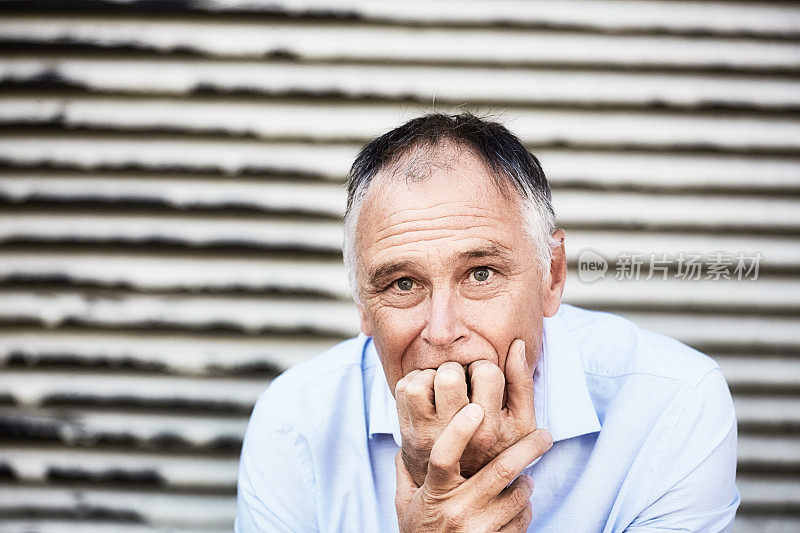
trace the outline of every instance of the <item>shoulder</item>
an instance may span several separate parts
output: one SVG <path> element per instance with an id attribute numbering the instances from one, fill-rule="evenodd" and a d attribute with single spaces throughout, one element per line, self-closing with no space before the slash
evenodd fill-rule
<path id="1" fill-rule="evenodd" d="M 631 321 L 615 314 L 588 310 L 569 305 L 563 305 L 559 312 L 581 356 L 585 373 L 599 377 L 617 378 L 637 375 L 666 380 L 692 387 L 696 386 L 706 375 L 718 369 L 717 363 L 706 355 L 670 337 L 641 328 Z"/>
<path id="2" fill-rule="evenodd" d="M 360 387 L 353 387 L 354 382 L 361 383 L 361 360 L 365 338 L 359 337 L 342 342 L 320 354 L 287 370 L 273 381 L 257 400 L 245 433 L 239 462 L 237 531 L 311 531 L 316 529 L 317 495 L 316 490 L 321 468 L 337 463 L 326 450 L 325 436 L 335 433 L 335 422 L 348 414 L 341 411 L 348 397 L 351 416 L 358 417 Z M 328 446 L 329 450 L 346 449 L 340 446 Z"/>
<path id="3" fill-rule="evenodd" d="M 664 424 L 664 429 L 674 429 L 680 426 L 691 427 L 689 420 L 703 420 L 726 433 L 735 422 L 732 399 L 726 382 L 716 362 L 700 352 L 672 338 L 641 328 L 631 321 L 610 313 L 591 311 L 567 305 L 559 313 L 570 338 L 579 353 L 587 386 L 599 419 L 605 429 L 622 428 L 627 432 L 642 431 L 641 437 L 646 439 L 649 428 Z"/>
<path id="4" fill-rule="evenodd" d="M 603 475 L 616 481 L 619 491 L 616 497 L 617 520 L 633 529 L 685 529 L 693 531 L 721 530 L 732 521 L 739 502 L 735 481 L 737 455 L 736 446 L 737 428 L 733 402 L 725 380 L 716 362 L 700 352 L 672 338 L 649 331 L 620 316 L 564 306 L 562 318 L 571 338 L 580 353 L 586 381 L 602 427 L 596 453 L 606 450 Z"/>
<path id="5" fill-rule="evenodd" d="M 279 421 L 296 427 L 305 421 L 313 424 L 319 421 L 343 394 L 351 394 L 356 393 L 363 396 L 363 387 L 353 390 L 354 382 L 362 385 L 362 358 L 366 337 L 361 335 L 341 342 L 321 353 L 293 366 L 274 379 L 259 397 L 251 417 L 251 421 L 264 416 L 269 418 L 273 424 Z"/>
<path id="6" fill-rule="evenodd" d="M 707 462 L 714 471 L 736 472 L 736 419 L 731 395 L 721 371 L 713 359 L 672 338 L 649 331 L 622 317 L 609 313 L 591 311 L 566 305 L 559 313 L 580 355 L 588 388 L 604 433 L 625 437 L 605 439 L 613 444 L 615 457 L 628 457 L 624 465 L 626 476 L 649 488 L 631 496 L 638 501 L 634 508 L 650 504 L 686 478 L 695 490 L 709 484 L 709 479 L 701 475 L 689 476 Z"/>

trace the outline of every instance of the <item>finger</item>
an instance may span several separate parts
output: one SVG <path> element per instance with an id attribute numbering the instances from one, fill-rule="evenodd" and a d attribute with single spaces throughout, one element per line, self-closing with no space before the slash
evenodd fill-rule
<path id="1" fill-rule="evenodd" d="M 459 411 L 453 418 L 433 445 L 429 458 L 427 475 L 425 483 L 431 490 L 447 491 L 453 486 L 461 482 L 459 462 L 467 445 L 483 419 L 484 413 L 483 409 L 479 404 L 470 403 Z"/>
<path id="2" fill-rule="evenodd" d="M 406 408 L 411 419 L 411 424 L 413 428 L 421 422 L 425 423 L 435 418 L 434 390 L 433 388 L 436 370 L 432 369 L 425 369 L 409 380 L 405 387 L 404 394 L 404 399 Z"/>
<path id="3" fill-rule="evenodd" d="M 441 421 L 449 422 L 457 412 L 470 402 L 467 393 L 466 375 L 464 368 L 461 364 L 451 361 L 441 364 L 436 372 L 434 383 L 434 393 L 437 418 Z"/>
<path id="4" fill-rule="evenodd" d="M 520 339 L 515 339 L 511 345 L 505 363 L 505 372 L 507 400 L 506 405 L 508 412 L 515 420 L 528 422 L 528 428 L 532 429 L 536 427 L 534 405 L 533 372 L 528 368 L 525 343 Z"/>
<path id="5" fill-rule="evenodd" d="M 400 510 L 405 508 L 415 492 L 419 487 L 414 481 L 410 473 L 405 466 L 401 456 L 401 452 L 398 452 L 395 457 L 396 475 L 397 486 L 395 502 L 397 509 Z"/>
<path id="6" fill-rule="evenodd" d="M 536 429 L 502 452 L 467 481 L 475 485 L 476 489 L 472 492 L 476 504 L 481 505 L 485 504 L 497 495 L 532 462 L 552 447 L 552 437 L 548 431 L 543 429 Z"/>
<path id="7" fill-rule="evenodd" d="M 531 521 L 532 521 L 532 505 L 530 500 L 523 510 L 504 526 L 498 530 L 501 533 L 521 533 L 527 531 Z"/>
<path id="8" fill-rule="evenodd" d="M 405 428 L 410 427 L 410 418 L 405 405 L 405 388 L 409 380 L 421 372 L 421 370 L 414 370 L 396 382 L 395 391 L 395 397 L 399 420 L 401 428 Z"/>
<path id="9" fill-rule="evenodd" d="M 480 360 L 474 362 L 469 365 L 469 372 L 472 391 L 471 402 L 479 404 L 483 406 L 486 412 L 486 418 L 491 419 L 498 419 L 502 407 L 503 397 L 505 386 L 505 379 L 501 370 L 498 366 L 491 362 L 486 360 Z"/>
<path id="10" fill-rule="evenodd" d="M 523 475 L 518 477 L 495 498 L 490 504 L 490 511 L 486 516 L 491 516 L 493 521 L 492 528 L 500 528 L 511 523 L 517 517 L 528 507 L 533 490 L 533 480 L 528 476 Z"/>
<path id="11" fill-rule="evenodd" d="M 404 394 L 405 388 L 408 382 L 421 372 L 421 370 L 413 370 L 407 374 L 400 379 L 396 384 L 395 389 L 395 396 Z"/>

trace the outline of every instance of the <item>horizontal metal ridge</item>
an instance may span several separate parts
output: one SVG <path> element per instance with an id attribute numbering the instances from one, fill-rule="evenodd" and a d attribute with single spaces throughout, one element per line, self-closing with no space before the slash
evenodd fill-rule
<path id="1" fill-rule="evenodd" d="M 226 175 L 267 173 L 279 175 L 285 173 L 313 175 L 342 182 L 359 148 L 353 143 L 318 144 L 298 142 L 268 142 L 230 138 L 225 141 L 191 137 L 180 139 L 118 134 L 101 137 L 66 133 L 58 135 L 25 134 L 21 135 L 0 135 L 0 164 L 21 169 L 41 167 L 65 170 L 142 170 L 168 172 L 221 172 Z M 548 178 L 554 184 L 579 184 L 603 187 L 631 187 L 656 190 L 747 190 L 800 191 L 800 160 L 795 157 L 786 157 L 683 152 L 657 152 L 542 149 L 531 148 L 540 160 Z"/>
<path id="2" fill-rule="evenodd" d="M 365 141 L 395 126 L 402 120 L 394 103 L 365 105 L 361 103 L 305 103 L 265 101 L 255 102 L 147 99 L 128 99 L 117 97 L 30 98 L 6 97 L 0 101 L 0 124 L 23 125 L 54 124 L 70 129 L 77 128 L 137 132 L 174 131 L 188 133 L 216 133 L 235 136 L 247 135 L 265 139 L 304 139 L 316 142 Z M 697 148 L 711 151 L 800 152 L 800 121 L 787 117 L 780 120 L 767 116 L 740 116 L 736 113 L 676 114 L 644 109 L 640 111 L 525 109 L 512 109 L 497 115 L 495 119 L 514 124 L 514 133 L 530 146 L 622 147 L 660 150 Z M 424 114 L 426 106 L 405 105 L 404 112 L 409 116 Z"/>
<path id="3" fill-rule="evenodd" d="M 624 35 L 620 34 L 521 30 L 507 27 L 450 28 L 442 27 L 399 27 L 358 24 L 275 22 L 271 24 L 236 21 L 218 21 L 214 19 L 170 20 L 131 18 L 112 19 L 94 16 L 49 17 L 2 17 L 0 40 L 51 45 L 86 45 L 100 49 L 121 48 L 166 53 L 178 51 L 227 58 L 261 58 L 275 56 L 300 60 L 333 61 L 351 60 L 397 62 L 409 61 L 447 63 L 596 65 L 600 66 L 698 68 L 730 68 L 746 70 L 781 69 L 797 70 L 800 57 L 797 46 L 793 42 L 752 40 L 727 37 L 694 37 L 667 35 Z M 229 39 L 234 32 L 237 39 Z"/>
<path id="4" fill-rule="evenodd" d="M 94 92 L 190 96 L 198 92 L 255 94 L 262 95 L 332 95 L 354 99 L 363 98 L 404 99 L 426 104 L 433 102 L 460 105 L 467 102 L 498 104 L 555 104 L 575 106 L 662 106 L 679 109 L 695 109 L 705 107 L 725 107 L 758 110 L 795 110 L 800 108 L 799 83 L 794 79 L 736 74 L 621 72 L 573 69 L 515 68 L 502 69 L 474 67 L 448 68 L 428 65 L 298 64 L 279 62 L 225 62 L 209 60 L 56 58 L 45 57 L 0 58 L 0 82 L 11 84 L 45 82 Z M 143 71 L 150 73 L 146 78 L 139 75 Z"/>

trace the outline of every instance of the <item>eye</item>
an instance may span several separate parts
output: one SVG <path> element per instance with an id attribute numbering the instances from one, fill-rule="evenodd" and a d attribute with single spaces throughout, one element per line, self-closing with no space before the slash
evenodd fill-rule
<path id="1" fill-rule="evenodd" d="M 473 270 L 471 274 L 474 280 L 480 282 L 484 282 L 488 280 L 493 274 L 492 270 L 488 267 L 478 267 Z"/>
<path id="2" fill-rule="evenodd" d="M 413 280 L 407 277 L 403 277 L 395 281 L 394 284 L 399 290 L 404 291 L 408 291 L 412 289 L 414 284 Z"/>

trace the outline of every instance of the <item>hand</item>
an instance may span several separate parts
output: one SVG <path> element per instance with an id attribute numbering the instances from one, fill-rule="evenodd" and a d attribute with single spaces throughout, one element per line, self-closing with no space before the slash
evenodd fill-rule
<path id="1" fill-rule="evenodd" d="M 400 532 L 481 531 L 520 532 L 526 530 L 532 518 L 531 497 L 534 482 L 527 476 L 517 476 L 528 464 L 552 447 L 552 438 L 546 430 L 537 430 L 527 435 L 505 450 L 468 480 L 460 474 L 460 458 L 483 419 L 483 410 L 478 404 L 468 404 L 456 414 L 436 441 L 431 451 L 426 477 L 422 486 L 417 485 L 406 468 L 400 451 L 396 457 L 397 481 L 396 506 Z"/>
<path id="2" fill-rule="evenodd" d="M 469 374 L 472 402 L 481 405 L 485 413 L 483 421 L 466 448 L 460 462 L 461 473 L 465 478 L 473 475 L 502 451 L 536 429 L 533 393 L 533 376 L 527 365 L 524 341 L 517 339 L 510 345 L 505 364 L 505 374 L 497 365 L 485 360 L 478 360 L 469 365 Z M 467 391 L 466 375 L 463 366 L 454 362 L 446 362 L 436 370 L 430 369 L 413 371 L 398 381 L 395 391 L 402 440 L 401 455 L 407 469 L 416 483 L 421 486 L 424 482 L 429 457 L 434 443 L 457 412 L 470 402 Z M 507 401 L 503 407 L 504 393 Z"/>

